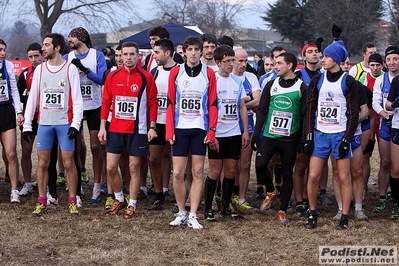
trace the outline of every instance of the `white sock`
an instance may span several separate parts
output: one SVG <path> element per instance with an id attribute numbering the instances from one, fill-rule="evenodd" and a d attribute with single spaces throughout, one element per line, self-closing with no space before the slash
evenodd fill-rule
<path id="1" fill-rule="evenodd" d="M 387 192 L 391 192 L 391 187 L 388 187 L 387 190 Z"/>
<path id="2" fill-rule="evenodd" d="M 180 216 L 187 216 L 187 212 L 185 211 L 180 211 L 178 212 L 182 215 Z"/>
<path id="3" fill-rule="evenodd" d="M 341 203 L 339 204 L 338 205 L 339 211 L 342 211 L 342 203 Z"/>
<path id="4" fill-rule="evenodd" d="M 122 203 L 123 202 L 125 201 L 124 194 L 123 196 L 123 191 L 119 191 L 121 192 L 114 192 L 115 198 L 117 200 Z"/>
<path id="5" fill-rule="evenodd" d="M 146 196 L 147 194 L 147 187 L 145 186 L 140 186 L 140 191 L 141 189 Z"/>
<path id="6" fill-rule="evenodd" d="M 189 218 L 196 218 L 196 216 L 197 218 L 196 213 L 191 213 L 190 211 L 189 216 Z"/>
<path id="7" fill-rule="evenodd" d="M 95 192 L 100 191 L 101 187 L 100 183 L 94 183 L 93 192 L 95 191 L 97 191 Z"/>
<path id="8" fill-rule="evenodd" d="M 238 202 L 239 205 L 242 205 L 245 201 L 245 199 L 239 199 Z"/>
<path id="9" fill-rule="evenodd" d="M 133 206 L 134 208 L 135 209 L 136 209 L 137 201 L 138 200 L 129 199 L 129 202 L 128 206 Z"/>
<path id="10" fill-rule="evenodd" d="M 355 211 L 363 210 L 362 209 L 362 203 L 355 203 Z"/>
<path id="11" fill-rule="evenodd" d="M 163 193 L 168 192 L 170 190 L 167 188 L 163 188 Z"/>

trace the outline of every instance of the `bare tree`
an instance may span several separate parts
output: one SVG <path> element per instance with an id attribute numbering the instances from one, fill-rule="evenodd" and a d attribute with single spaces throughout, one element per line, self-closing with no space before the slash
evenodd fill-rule
<path id="1" fill-rule="evenodd" d="M 177 0 L 173 1 L 165 0 L 154 0 L 157 12 L 157 16 L 167 22 L 173 22 L 184 26 L 187 25 L 198 25 L 204 32 L 213 34 L 219 36 L 227 34 L 231 34 L 231 30 L 237 26 L 236 18 L 238 14 L 244 10 L 244 4 L 247 0 L 235 0 L 231 1 L 225 0 Z"/>
<path id="2" fill-rule="evenodd" d="M 106 25 L 113 25 L 117 24 L 118 19 L 115 12 L 116 8 L 130 10 L 133 17 L 135 14 L 134 8 L 132 8 L 132 1 L 126 0 L 53 0 L 30 0 L 20 1 L 0 0 L 1 10 L 4 16 L 8 12 L 13 12 L 18 13 L 18 17 L 31 16 L 35 13 L 40 22 L 40 34 L 42 38 L 47 34 L 51 32 L 55 24 L 63 17 L 67 17 L 69 21 L 74 21 L 79 18 L 81 19 L 89 25 L 95 28 Z"/>
<path id="3" fill-rule="evenodd" d="M 390 30 L 389 43 L 394 44 L 398 45 L 399 43 L 399 13 L 398 15 L 399 7 L 399 0 L 384 0 L 383 2 L 387 11 L 389 12 L 391 26 L 389 32 Z"/>

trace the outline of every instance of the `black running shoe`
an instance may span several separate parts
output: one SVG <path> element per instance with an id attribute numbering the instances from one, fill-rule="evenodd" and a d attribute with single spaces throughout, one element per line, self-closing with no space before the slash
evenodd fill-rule
<path id="1" fill-rule="evenodd" d="M 342 218 L 341 219 L 337 227 L 335 228 L 338 230 L 344 230 L 348 229 L 348 219 Z"/>
<path id="2" fill-rule="evenodd" d="M 317 227 L 317 215 L 314 215 L 310 214 L 307 221 L 305 225 L 305 228 L 309 229 L 313 229 Z"/>
<path id="3" fill-rule="evenodd" d="M 204 215 L 204 219 L 208 221 L 209 222 L 217 222 L 216 217 L 215 219 L 214 214 L 212 210 L 213 209 L 210 209 L 206 210 L 206 211 Z"/>

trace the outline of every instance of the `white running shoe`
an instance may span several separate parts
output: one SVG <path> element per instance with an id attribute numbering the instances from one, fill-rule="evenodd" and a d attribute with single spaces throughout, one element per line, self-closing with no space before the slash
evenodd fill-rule
<path id="1" fill-rule="evenodd" d="M 202 229 L 203 227 L 198 221 L 196 216 L 193 216 L 189 218 L 187 222 L 188 227 L 190 227 L 194 229 Z"/>
<path id="2" fill-rule="evenodd" d="M 368 181 L 368 185 L 376 185 L 377 184 L 372 177 L 373 176 L 369 176 Z"/>
<path id="3" fill-rule="evenodd" d="M 27 196 L 28 194 L 32 194 L 33 192 L 33 188 L 30 182 L 29 184 L 25 183 L 23 186 L 23 187 L 19 192 L 19 196 Z"/>
<path id="4" fill-rule="evenodd" d="M 78 208 L 82 208 L 83 204 L 82 205 L 82 200 L 80 196 L 76 196 L 76 204 Z"/>
<path id="5" fill-rule="evenodd" d="M 19 191 L 17 189 L 13 189 L 11 190 L 10 199 L 11 203 L 20 203 L 19 195 Z"/>
<path id="6" fill-rule="evenodd" d="M 46 198 L 47 196 L 47 205 L 58 205 L 58 199 L 54 198 L 47 190 Z"/>
<path id="7" fill-rule="evenodd" d="M 178 226 L 187 224 L 187 218 L 188 220 L 187 214 L 184 214 L 180 212 L 175 215 L 176 217 L 174 221 L 170 222 L 170 225 L 173 226 Z"/>

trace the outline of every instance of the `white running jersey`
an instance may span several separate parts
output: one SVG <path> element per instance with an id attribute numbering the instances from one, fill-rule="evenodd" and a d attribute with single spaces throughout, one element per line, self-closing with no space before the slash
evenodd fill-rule
<path id="1" fill-rule="evenodd" d="M 346 114 L 347 110 L 347 103 L 344 91 L 346 92 L 347 89 L 346 84 L 346 78 L 347 74 L 343 73 L 339 79 L 335 82 L 328 81 L 326 73 L 323 73 L 320 78 L 319 83 L 317 84 L 319 92 L 318 103 L 318 107 L 316 121 L 316 129 L 324 133 L 334 133 L 345 132 L 347 125 L 347 118 Z"/>
<path id="2" fill-rule="evenodd" d="M 229 137 L 234 136 L 241 135 L 241 132 L 239 124 L 240 118 L 240 103 L 241 99 L 245 98 L 246 96 L 242 81 L 237 76 L 230 74 L 229 77 L 223 77 L 216 73 L 217 86 L 218 108 L 218 120 L 216 133 L 216 137 Z"/>
<path id="3" fill-rule="evenodd" d="M 168 87 L 168 83 L 170 72 L 170 71 L 173 67 L 165 69 L 163 66 L 158 66 L 155 75 L 154 75 L 157 88 L 158 92 L 157 94 L 158 104 L 158 110 L 157 119 L 156 123 L 161 124 L 166 124 L 166 119 L 167 101 Z"/>
<path id="4" fill-rule="evenodd" d="M 239 76 L 236 77 L 238 77 L 242 80 L 244 89 L 247 97 L 249 95 L 254 91 L 259 90 L 260 92 L 260 86 L 257 77 L 252 73 L 245 71 L 243 75 Z M 253 116 L 254 112 L 253 114 L 252 108 L 250 109 L 248 109 L 248 116 Z"/>
<path id="5" fill-rule="evenodd" d="M 81 90 L 83 101 L 83 110 L 91 110 L 96 109 L 101 106 L 102 102 L 102 93 L 101 86 L 88 78 L 86 74 L 85 74 L 79 70 L 80 82 Z M 83 59 L 81 59 L 81 63 L 86 67 L 90 69 L 93 73 L 97 74 L 97 60 L 96 53 L 97 55 L 96 49 L 90 48 L 87 56 Z M 68 61 L 72 61 L 76 57 L 74 51 L 71 51 L 68 55 Z"/>
<path id="6" fill-rule="evenodd" d="M 176 95 L 175 128 L 182 129 L 191 129 L 196 128 L 206 130 L 207 121 L 204 121 L 208 115 L 208 94 L 209 80 L 207 76 L 207 66 L 203 64 L 202 65 L 201 73 L 195 77 L 191 77 L 186 73 L 184 65 L 181 63 L 179 73 L 176 79 Z"/>

